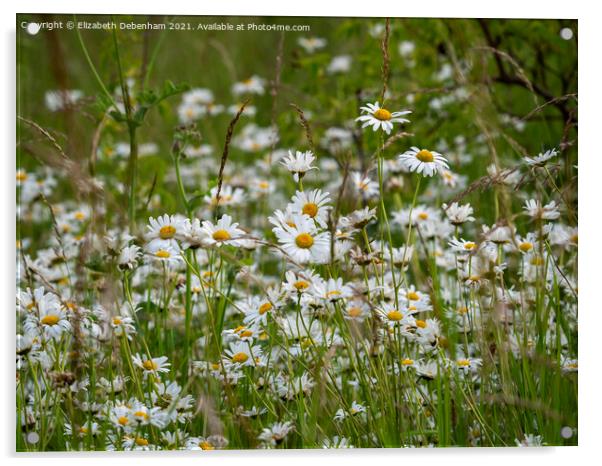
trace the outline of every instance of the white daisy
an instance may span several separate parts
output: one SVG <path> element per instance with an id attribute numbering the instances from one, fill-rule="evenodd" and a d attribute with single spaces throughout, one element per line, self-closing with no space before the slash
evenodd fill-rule
<path id="1" fill-rule="evenodd" d="M 317 37 L 300 37 L 297 42 L 306 52 L 311 53 L 315 51 L 325 47 L 327 42 L 325 39 Z"/>
<path id="2" fill-rule="evenodd" d="M 295 261 L 301 264 L 311 262 L 320 263 L 324 263 L 328 262 L 330 250 L 330 235 L 327 231 L 319 233 L 313 221 L 309 217 L 302 215 L 294 215 L 293 220 L 294 226 L 285 225 L 281 228 L 277 227 L 273 229 L 284 251 Z"/>
<path id="3" fill-rule="evenodd" d="M 255 75 L 243 81 L 235 83 L 232 88 L 232 93 L 236 96 L 243 94 L 252 94 L 263 95 L 265 88 L 265 80 Z"/>
<path id="4" fill-rule="evenodd" d="M 135 268 L 138 264 L 138 260 L 141 255 L 141 248 L 135 245 L 126 246 L 121 250 L 117 261 L 120 268 L 123 269 L 131 269 Z"/>
<path id="5" fill-rule="evenodd" d="M 257 364 L 262 355 L 262 349 L 258 346 L 254 346 L 249 342 L 237 341 L 230 344 L 229 348 L 224 351 L 226 358 L 224 362 L 227 363 L 239 366 L 253 366 Z"/>
<path id="6" fill-rule="evenodd" d="M 523 160 L 528 166 L 535 167 L 540 167 L 546 164 L 550 160 L 558 155 L 557 149 L 552 149 L 542 153 L 541 153 L 534 157 L 524 157 Z"/>
<path id="7" fill-rule="evenodd" d="M 450 205 L 444 204 L 443 203 L 442 207 L 447 217 L 453 225 L 460 225 L 467 222 L 472 222 L 476 219 L 471 215 L 474 213 L 473 209 L 470 204 L 459 205 L 456 201 Z"/>
<path id="8" fill-rule="evenodd" d="M 343 279 L 339 277 L 336 279 L 331 278 L 326 281 L 321 279 L 316 280 L 311 291 L 315 297 L 331 302 L 351 297 L 353 295 L 353 291 L 351 287 L 343 283 Z"/>
<path id="9" fill-rule="evenodd" d="M 141 355 L 137 354 L 131 357 L 134 364 L 143 370 L 144 378 L 145 378 L 149 375 L 157 376 L 160 373 L 166 373 L 170 371 L 169 367 L 171 364 L 167 362 L 168 358 L 166 356 L 162 356 L 157 358 L 149 358 L 145 355 L 139 356 Z"/>
<path id="10" fill-rule="evenodd" d="M 399 156 L 400 161 L 409 172 L 416 172 L 425 176 L 432 176 L 440 171 L 449 167 L 445 158 L 440 153 L 424 149 L 420 149 L 416 147 L 412 147 L 412 148 Z"/>
<path id="11" fill-rule="evenodd" d="M 43 336 L 47 339 L 53 339 L 57 340 L 61 338 L 62 334 L 71 330 L 71 325 L 68 319 L 68 314 L 66 310 L 57 299 L 40 299 L 36 302 L 38 313 L 33 312 L 27 315 L 24 325 L 24 329 L 29 333 L 37 333 Z"/>
<path id="12" fill-rule="evenodd" d="M 291 209 L 294 214 L 301 214 L 306 215 L 313 219 L 317 224 L 323 228 L 327 227 L 327 222 L 329 211 L 331 208 L 328 204 L 330 200 L 328 192 L 323 193 L 318 188 L 308 193 L 304 191 L 297 191 L 295 195 L 292 199 L 292 205 Z"/>
<path id="13" fill-rule="evenodd" d="M 288 155 L 280 162 L 287 170 L 293 174 L 295 182 L 298 182 L 304 176 L 307 171 L 318 168 L 312 165 L 312 163 L 315 159 L 315 157 L 311 151 L 304 152 L 296 151 L 294 155 L 291 150 Z"/>
<path id="14" fill-rule="evenodd" d="M 226 244 L 238 247 L 241 243 L 235 239 L 245 235 L 244 231 L 238 228 L 238 223 L 233 223 L 231 216 L 224 214 L 215 225 L 209 221 L 203 221 L 202 228 L 207 235 L 206 244 L 219 247 L 223 244 Z"/>
<path id="15" fill-rule="evenodd" d="M 526 201 L 525 202 L 524 209 L 528 215 L 532 218 L 536 219 L 551 220 L 555 220 L 559 218 L 560 214 L 559 209 L 554 200 L 544 206 L 542 206 L 539 200 L 531 199 Z"/>
<path id="16" fill-rule="evenodd" d="M 379 103 L 375 102 L 374 104 L 369 103 L 359 109 L 365 114 L 357 118 L 356 121 L 363 122 L 362 128 L 372 126 L 373 131 L 376 131 L 381 128 L 385 133 L 389 134 L 393 128 L 393 123 L 407 123 L 410 121 L 401 117 L 412 112 L 410 111 L 405 111 L 391 112 L 384 108 L 380 107 Z"/>
<path id="17" fill-rule="evenodd" d="M 164 215 L 156 219 L 152 217 L 149 218 L 149 225 L 147 225 L 147 238 L 150 242 L 149 247 L 153 248 L 157 246 L 171 246 L 172 248 L 179 249 L 176 239 L 182 232 L 184 224 L 183 219 L 165 214 Z"/>
<path id="18" fill-rule="evenodd" d="M 354 186 L 357 190 L 361 194 L 363 198 L 368 199 L 377 196 L 379 192 L 379 186 L 377 182 L 373 180 L 359 172 L 352 172 L 351 180 Z"/>

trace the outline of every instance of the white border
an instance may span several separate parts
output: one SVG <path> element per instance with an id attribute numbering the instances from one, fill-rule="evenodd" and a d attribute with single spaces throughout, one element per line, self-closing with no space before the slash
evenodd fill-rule
<path id="1" fill-rule="evenodd" d="M 349 0 L 337 0 L 328 5 L 325 0 L 252 0 L 192 1 L 172 0 L 154 3 L 126 0 L 104 0 L 95 4 L 78 0 L 60 0 L 48 1 L 20 0 L 16 6 L 4 1 L 0 7 L 2 68 L 0 91 L 0 123 L 2 147 L 1 194 L 4 218 L 0 232 L 4 252 L 1 282 L 3 341 L 1 345 L 4 381 L 0 386 L 0 398 L 5 404 L 0 434 L 2 450 L 9 463 L 17 461 L 39 465 L 41 460 L 44 465 L 86 463 L 106 466 L 106 462 L 137 461 L 152 465 L 162 462 L 203 461 L 212 464 L 269 465 L 285 463 L 289 466 L 320 462 L 344 462 L 350 465 L 364 465 L 373 458 L 381 464 L 417 463 L 455 465 L 485 464 L 489 466 L 515 464 L 590 464 L 593 457 L 601 456 L 597 448 L 602 433 L 600 405 L 602 348 L 598 344 L 602 327 L 600 298 L 602 257 L 599 237 L 602 232 L 600 180 L 602 153 L 599 147 L 600 119 L 597 114 L 601 106 L 599 46 L 602 42 L 600 35 L 599 12 L 593 1 L 515 0 L 482 1 L 476 0 L 423 0 L 416 2 L 385 0 L 350 4 Z M 580 380 L 579 391 L 580 397 L 579 448 L 519 449 L 449 449 L 433 451 L 361 450 L 354 451 L 222 452 L 206 455 L 163 455 L 47 454 L 35 457 L 14 455 L 14 408 L 13 335 L 15 210 L 14 203 L 15 85 L 15 16 L 17 12 L 148 14 L 179 14 L 275 16 L 475 17 L 526 18 L 577 18 L 579 22 L 579 102 L 580 130 L 579 138 L 580 266 Z"/>

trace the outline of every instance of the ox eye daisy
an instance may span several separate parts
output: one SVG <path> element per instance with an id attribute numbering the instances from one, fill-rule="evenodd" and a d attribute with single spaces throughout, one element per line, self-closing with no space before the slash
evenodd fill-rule
<path id="1" fill-rule="evenodd" d="M 281 163 L 293 176 L 295 182 L 299 182 L 309 170 L 318 169 L 311 164 L 315 161 L 315 157 L 311 151 L 304 152 L 296 151 L 293 155 L 292 151 L 289 151 L 289 155 L 284 158 Z"/>
<path id="2" fill-rule="evenodd" d="M 147 237 L 150 242 L 149 247 L 160 246 L 169 246 L 173 248 L 179 248 L 176 240 L 183 230 L 184 224 L 183 220 L 176 217 L 165 214 L 164 215 L 156 219 L 152 217 L 149 218 L 149 225 L 147 225 Z"/>
<path id="3" fill-rule="evenodd" d="M 438 173 L 444 169 L 449 169 L 447 161 L 440 153 L 416 147 L 412 147 L 412 148 L 399 156 L 399 160 L 408 171 L 415 172 L 424 176 L 430 177 Z"/>
<path id="4" fill-rule="evenodd" d="M 149 375 L 156 376 L 160 373 L 166 373 L 170 371 L 169 367 L 171 364 L 167 362 L 168 358 L 164 356 L 156 358 L 150 358 L 144 355 L 135 354 L 132 358 L 133 363 L 142 370 L 145 378 L 149 376 Z"/>
<path id="5" fill-rule="evenodd" d="M 375 104 L 369 103 L 359 108 L 363 114 L 355 119 L 357 121 L 362 122 L 362 128 L 370 126 L 372 127 L 373 131 L 382 130 L 389 135 L 393 128 L 394 123 L 407 123 L 410 121 L 401 117 L 411 113 L 409 110 L 392 112 L 385 108 L 380 106 L 378 102 L 373 103 Z"/>
<path id="6" fill-rule="evenodd" d="M 325 263 L 329 260 L 330 246 L 330 234 L 327 232 L 319 232 L 312 219 L 304 215 L 293 215 L 294 227 L 284 225 L 283 228 L 274 228 L 273 230 L 277 237 L 285 253 L 296 262 L 303 264 L 310 262 L 321 263 Z"/>
<path id="7" fill-rule="evenodd" d="M 240 246 L 240 241 L 236 240 L 244 236 L 245 232 L 238 227 L 238 223 L 232 222 L 232 217 L 226 214 L 225 213 L 215 225 L 209 221 L 203 221 L 202 228 L 206 235 L 205 244 L 218 247 L 224 244 L 231 245 L 236 247 Z"/>
<path id="8" fill-rule="evenodd" d="M 225 362 L 228 363 L 239 366 L 253 366 L 257 364 L 258 360 L 262 355 L 262 351 L 260 347 L 251 345 L 249 342 L 238 341 L 230 344 L 229 348 L 225 352 Z"/>
<path id="9" fill-rule="evenodd" d="M 314 220 L 320 227 L 325 228 L 327 224 L 328 214 L 331 208 L 328 204 L 330 201 L 329 193 L 323 193 L 318 188 L 309 192 L 301 191 L 297 191 L 292 200 L 291 211 L 295 214 L 299 214 L 306 215 Z"/>
<path id="10" fill-rule="evenodd" d="M 551 149 L 539 154 L 534 157 L 524 157 L 523 160 L 528 166 L 533 167 L 542 167 L 550 160 L 554 158 L 558 155 L 558 151 L 555 149 Z"/>

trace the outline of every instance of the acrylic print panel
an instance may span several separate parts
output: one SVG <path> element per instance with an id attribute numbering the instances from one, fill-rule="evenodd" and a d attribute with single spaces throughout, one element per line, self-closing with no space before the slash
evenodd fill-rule
<path id="1" fill-rule="evenodd" d="M 572 20 L 112 16 L 24 15 L 17 16 L 17 182 L 18 216 L 17 259 L 16 447 L 17 451 L 170 450 L 577 445 L 577 22 Z"/>

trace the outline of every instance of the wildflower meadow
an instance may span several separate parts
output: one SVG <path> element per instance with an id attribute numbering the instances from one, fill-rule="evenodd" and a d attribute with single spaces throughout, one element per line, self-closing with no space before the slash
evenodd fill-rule
<path id="1" fill-rule="evenodd" d="M 37 24 L 17 31 L 17 115 L 16 450 L 21 451 L 173 450 L 559 446 L 577 444 L 578 300 L 577 143 L 577 21 L 550 20 L 39 15 L 22 15 L 16 21 Z"/>

